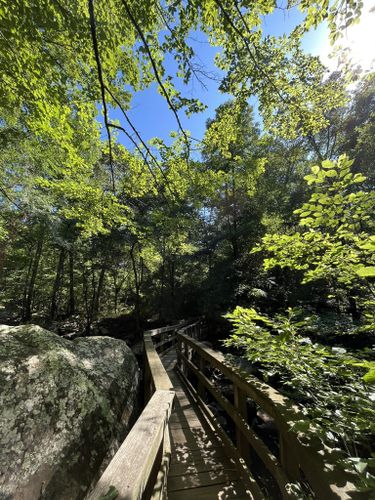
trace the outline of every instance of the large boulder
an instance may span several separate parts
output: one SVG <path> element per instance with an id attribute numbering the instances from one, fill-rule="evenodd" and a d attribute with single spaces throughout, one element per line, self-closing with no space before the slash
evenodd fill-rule
<path id="1" fill-rule="evenodd" d="M 73 341 L 66 340 L 53 333 L 33 325 L 24 325 L 16 327 L 0 326 L 0 500 L 15 499 L 19 500 L 44 499 L 72 500 L 83 498 L 90 484 L 98 475 L 101 467 L 125 437 L 136 416 L 140 373 L 135 357 L 124 341 L 103 337 L 80 338 Z"/>

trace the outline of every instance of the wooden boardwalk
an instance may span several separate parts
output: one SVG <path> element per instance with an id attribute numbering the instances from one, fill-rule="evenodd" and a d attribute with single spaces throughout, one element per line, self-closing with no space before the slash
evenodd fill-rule
<path id="1" fill-rule="evenodd" d="M 338 451 L 325 447 L 313 435 L 301 434 L 291 429 L 291 424 L 306 418 L 299 408 L 290 400 L 262 381 L 228 362 L 223 354 L 213 350 L 197 340 L 201 332 L 200 322 L 189 324 L 180 321 L 178 324 L 144 332 L 144 390 L 146 405 L 133 427 L 86 499 L 93 500 L 108 498 L 115 493 L 118 499 L 131 500 L 143 498 L 178 500 L 203 500 L 291 498 L 290 483 L 302 481 L 308 492 L 312 491 L 314 497 L 329 500 L 362 497 L 353 483 L 353 475 L 337 465 Z M 273 421 L 277 431 L 277 449 L 270 447 L 249 423 L 248 400 L 254 403 Z M 230 418 L 234 428 L 230 437 L 205 399 L 207 393 Z M 213 368 L 233 384 L 233 397 L 228 399 L 207 375 Z M 174 343 L 180 359 L 178 370 L 174 370 L 177 355 L 175 348 L 164 349 Z"/>
<path id="2" fill-rule="evenodd" d="M 171 448 L 172 454 L 167 484 L 168 500 L 232 499 L 247 499 L 252 497 L 244 487 L 234 460 L 226 455 L 223 443 L 196 404 L 185 391 L 184 386 L 174 368 L 176 361 L 176 351 L 172 348 L 160 357 L 173 385 L 173 389 L 176 393 L 175 405 L 169 423 L 171 438 Z"/>

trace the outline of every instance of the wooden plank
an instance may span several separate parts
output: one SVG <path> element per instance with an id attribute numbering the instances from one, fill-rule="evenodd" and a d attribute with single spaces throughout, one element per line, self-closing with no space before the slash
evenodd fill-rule
<path id="1" fill-rule="evenodd" d="M 190 474 L 194 474 L 206 471 L 227 470 L 233 470 L 237 471 L 237 468 L 234 462 L 229 460 L 226 455 L 222 454 L 215 458 L 209 457 L 206 458 L 199 456 L 195 460 L 191 458 L 183 462 L 177 463 L 171 463 L 169 470 L 169 477 Z"/>
<path id="2" fill-rule="evenodd" d="M 196 461 L 201 461 L 214 462 L 220 459 L 226 460 L 227 456 L 221 443 L 218 442 L 216 447 L 214 446 L 209 449 L 187 449 L 177 454 L 173 453 L 173 449 L 172 452 L 171 467 L 175 465 L 181 464 L 185 464 L 190 463 Z"/>
<path id="3" fill-rule="evenodd" d="M 170 337 L 157 343 L 154 343 L 154 346 L 156 351 L 160 351 L 161 347 L 165 346 L 165 345 L 169 344 L 174 341 L 174 337 Z"/>
<path id="4" fill-rule="evenodd" d="M 188 490 L 180 490 L 172 492 L 168 492 L 168 500 L 218 500 L 247 499 L 252 498 L 250 493 L 246 491 L 241 481 L 230 481 L 232 482 L 222 484 L 199 487 Z"/>
<path id="5" fill-rule="evenodd" d="M 108 493 L 110 487 L 114 487 L 118 493 L 117 500 L 130 500 L 141 499 L 146 488 L 150 477 L 156 466 L 155 462 L 164 438 L 166 427 L 172 408 L 174 392 L 166 391 L 156 391 L 103 474 L 93 491 L 87 498 L 91 500 L 97 500 Z"/>
<path id="6" fill-rule="evenodd" d="M 203 450 L 208 450 L 214 447 L 220 446 L 220 442 L 218 440 L 216 435 L 212 434 L 211 435 L 204 432 L 200 433 L 192 434 L 187 434 L 176 429 L 171 429 L 171 442 L 174 447 L 173 456 L 177 454 L 182 453 L 187 449 L 192 450 L 200 449 Z"/>
<path id="7" fill-rule="evenodd" d="M 199 419 L 193 406 L 192 405 L 188 407 L 181 408 L 177 408 L 177 403 L 175 407 L 175 408 L 170 418 L 170 422 L 188 423 L 192 420 Z"/>
<path id="8" fill-rule="evenodd" d="M 248 422 L 247 401 L 246 395 L 238 388 L 238 386 L 234 385 L 234 403 L 235 407 L 245 422 L 246 423 Z M 246 434 L 245 436 L 237 425 L 236 427 L 236 445 L 238 450 L 240 454 L 248 465 L 250 464 L 250 449 L 248 440 L 246 438 Z"/>
<path id="9" fill-rule="evenodd" d="M 193 416 L 191 419 L 187 420 L 183 417 L 180 417 L 175 420 L 170 419 L 169 426 L 170 429 L 182 429 L 180 430 L 187 429 L 199 429 L 197 428 L 203 429 L 202 422 L 197 418 L 195 412 Z"/>
<path id="10" fill-rule="evenodd" d="M 174 491 L 190 489 L 216 484 L 222 484 L 238 479 L 238 474 L 237 470 L 226 470 L 222 468 L 218 470 L 206 471 L 195 473 L 188 473 L 178 476 L 170 476 L 168 479 L 168 493 Z"/>

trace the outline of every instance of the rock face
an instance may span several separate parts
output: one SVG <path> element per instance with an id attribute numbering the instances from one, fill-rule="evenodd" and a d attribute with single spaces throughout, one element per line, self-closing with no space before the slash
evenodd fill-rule
<path id="1" fill-rule="evenodd" d="M 140 374 L 137 361 L 125 342 L 107 337 L 80 338 L 73 341 L 64 340 L 55 334 L 34 325 L 23 325 L 18 327 L 0 326 L 0 500 L 29 500 L 40 499 L 73 500 L 83 498 L 88 487 L 96 477 L 103 461 L 123 440 L 136 416 Z"/>

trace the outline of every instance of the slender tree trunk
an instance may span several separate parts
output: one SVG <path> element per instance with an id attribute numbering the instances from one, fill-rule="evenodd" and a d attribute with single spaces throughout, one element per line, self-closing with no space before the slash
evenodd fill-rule
<path id="1" fill-rule="evenodd" d="M 22 320 L 26 309 L 27 297 L 28 289 L 30 278 L 33 261 L 34 260 L 33 257 L 32 257 L 29 262 L 24 284 L 23 298 L 22 305 Z"/>
<path id="2" fill-rule="evenodd" d="M 232 213 L 231 234 L 232 232 L 231 241 L 233 253 L 233 259 L 236 261 L 239 255 L 238 241 L 238 237 L 237 233 L 238 227 L 237 220 L 238 216 L 237 209 L 236 186 L 234 166 L 232 163 L 232 187 L 231 185 L 232 190 L 231 197 L 229 205 L 232 206 Z"/>
<path id="3" fill-rule="evenodd" d="M 3 270 L 4 265 L 6 257 L 6 251 L 5 244 L 2 243 L 2 245 L 0 248 L 0 277 L 1 277 Z"/>
<path id="4" fill-rule="evenodd" d="M 232 250 L 233 254 L 233 259 L 236 260 L 237 260 L 238 256 L 239 256 L 238 241 L 236 234 L 235 236 L 237 229 L 235 223 L 233 226 L 233 235 L 231 239 Z"/>
<path id="5" fill-rule="evenodd" d="M 165 259 L 163 255 L 163 260 L 161 268 L 160 284 L 159 299 L 159 319 L 161 319 L 164 317 L 163 312 L 164 300 L 164 296 L 165 276 Z"/>
<path id="6" fill-rule="evenodd" d="M 89 305 L 89 293 L 88 289 L 89 287 L 88 282 L 88 278 L 87 273 L 85 267 L 82 274 L 83 296 L 85 309 L 86 321 L 86 334 L 89 334 L 91 329 L 92 317 L 92 308 L 90 303 Z"/>
<path id="7" fill-rule="evenodd" d="M 66 252 L 65 248 L 61 248 L 58 261 L 56 272 L 52 293 L 50 311 L 50 318 L 55 320 L 58 314 L 59 305 L 58 300 L 59 302 L 59 294 L 61 287 L 64 271 L 64 265 Z"/>
<path id="8" fill-rule="evenodd" d="M 140 332 L 141 328 L 140 327 L 140 283 L 136 264 L 134 252 L 135 247 L 136 243 L 134 243 L 131 248 L 130 253 L 135 283 L 135 290 L 136 294 L 135 299 L 135 309 L 136 327 L 138 332 Z"/>
<path id="9" fill-rule="evenodd" d="M 67 316 L 71 316 L 75 314 L 76 304 L 75 298 L 74 275 L 74 256 L 73 249 L 70 249 L 68 254 L 69 276 L 69 297 L 67 311 Z"/>
<path id="10" fill-rule="evenodd" d="M 100 302 L 103 289 L 104 279 L 105 277 L 106 267 L 103 263 L 102 269 L 101 267 L 96 293 L 94 292 L 93 302 L 93 306 L 92 310 L 93 310 L 92 316 L 93 320 L 97 320 L 100 310 Z"/>
<path id="11" fill-rule="evenodd" d="M 354 322 L 358 322 L 361 318 L 361 312 L 358 308 L 357 306 L 357 302 L 355 298 L 355 291 L 353 290 L 352 289 L 348 295 L 348 299 L 349 305 L 348 311 L 351 315 Z"/>
<path id="12" fill-rule="evenodd" d="M 40 259 L 42 254 L 44 239 L 44 235 L 45 231 L 43 227 L 40 233 L 37 244 L 31 267 L 30 279 L 26 287 L 26 294 L 24 306 L 22 316 L 22 321 L 28 321 L 31 319 L 32 307 L 32 301 L 34 293 L 35 284 L 39 267 Z"/>
<path id="13" fill-rule="evenodd" d="M 119 296 L 124 284 L 125 280 L 125 278 L 119 279 L 119 276 L 117 272 L 114 272 L 112 276 L 113 276 L 114 299 L 114 310 L 116 315 L 117 315 L 118 307 Z"/>
<path id="14" fill-rule="evenodd" d="M 118 295 L 120 290 L 118 286 L 118 282 L 116 273 L 114 272 L 112 276 L 113 278 L 114 297 L 114 309 L 115 315 L 117 315 L 118 301 Z"/>
<path id="15" fill-rule="evenodd" d="M 170 263 L 170 295 L 172 299 L 172 307 L 175 294 L 175 262 L 173 258 L 172 259 Z"/>

